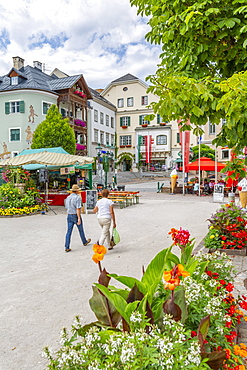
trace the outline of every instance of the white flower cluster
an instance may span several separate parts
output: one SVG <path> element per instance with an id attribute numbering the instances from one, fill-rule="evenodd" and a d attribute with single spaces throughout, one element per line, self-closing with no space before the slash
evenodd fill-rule
<path id="1" fill-rule="evenodd" d="M 109 355 L 113 355 L 117 352 L 119 351 L 119 350 L 122 346 L 122 339 L 119 337 L 114 336 L 112 335 L 109 339 L 109 343 L 104 343 L 102 347 L 106 354 Z"/>
<path id="2" fill-rule="evenodd" d="M 92 328 L 86 333 L 85 338 L 85 342 L 87 346 L 90 346 L 96 342 L 100 341 L 100 336 L 98 334 L 98 329 L 94 327 Z"/>
<path id="3" fill-rule="evenodd" d="M 134 347 L 132 342 L 127 340 L 127 341 L 123 343 L 122 349 L 120 357 L 121 362 L 124 363 L 128 362 L 132 360 L 133 360 L 136 355 L 136 348 Z"/>
<path id="4" fill-rule="evenodd" d="M 88 366 L 88 370 L 100 370 L 99 364 L 98 361 L 92 361 L 92 363 Z"/>
<path id="5" fill-rule="evenodd" d="M 171 340 L 166 338 L 162 339 L 164 338 L 160 338 L 157 340 L 157 344 L 154 346 L 158 348 L 161 353 L 166 353 L 170 351 L 172 351 L 173 347 L 173 343 L 168 340 Z"/>
<path id="6" fill-rule="evenodd" d="M 84 363 L 85 362 L 78 353 L 78 352 L 72 349 L 71 349 L 67 352 L 63 352 L 58 361 L 60 366 L 62 366 L 65 364 L 71 364 L 75 365 Z"/>
<path id="7" fill-rule="evenodd" d="M 204 309 L 205 313 L 214 316 L 221 315 L 222 309 L 221 310 L 222 301 L 225 297 L 225 294 L 222 295 L 217 297 L 212 297 L 208 302 Z"/>
<path id="8" fill-rule="evenodd" d="M 135 323 L 136 322 L 140 323 L 141 321 L 142 323 L 142 315 L 138 312 L 134 311 L 131 315 L 130 317 L 130 321 Z"/>
<path id="9" fill-rule="evenodd" d="M 179 283 L 183 286 L 184 286 L 185 292 L 185 296 L 186 302 L 187 304 L 191 304 L 193 302 L 199 302 L 203 299 L 201 298 L 204 297 L 208 299 L 210 298 L 210 294 L 206 290 L 202 284 L 195 281 L 189 276 Z"/>
<path id="10" fill-rule="evenodd" d="M 201 361 L 200 351 L 200 347 L 199 343 L 193 342 L 192 342 L 189 349 L 188 348 L 188 353 L 187 357 L 184 362 L 184 363 L 186 367 L 192 364 L 196 364 L 198 367 Z"/>

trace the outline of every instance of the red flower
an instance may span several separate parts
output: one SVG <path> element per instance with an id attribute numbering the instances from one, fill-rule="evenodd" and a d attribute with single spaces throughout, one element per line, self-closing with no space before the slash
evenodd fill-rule
<path id="1" fill-rule="evenodd" d="M 195 331 L 191 331 L 191 336 L 192 338 L 196 336 L 197 336 L 197 332 Z"/>
<path id="2" fill-rule="evenodd" d="M 230 283 L 229 282 L 225 288 L 228 292 L 232 292 L 234 288 L 234 285 Z"/>

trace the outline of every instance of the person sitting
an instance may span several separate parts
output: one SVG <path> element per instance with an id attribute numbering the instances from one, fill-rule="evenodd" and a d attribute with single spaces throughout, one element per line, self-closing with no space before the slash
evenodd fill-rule
<path id="1" fill-rule="evenodd" d="M 193 189 L 194 195 L 195 193 L 198 197 L 199 191 L 199 184 L 198 179 L 196 179 L 194 184 Z"/>
<path id="2" fill-rule="evenodd" d="M 208 181 L 206 181 L 204 182 L 203 191 L 204 196 L 205 195 L 209 195 L 210 193 L 210 187 Z"/>

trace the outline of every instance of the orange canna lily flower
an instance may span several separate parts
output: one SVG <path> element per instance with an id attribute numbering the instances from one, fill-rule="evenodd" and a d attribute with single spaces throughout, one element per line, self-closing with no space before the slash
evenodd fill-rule
<path id="1" fill-rule="evenodd" d="M 174 290 L 180 283 L 179 275 L 185 277 L 190 275 L 190 273 L 186 271 L 185 270 L 183 266 L 184 265 L 179 264 L 177 265 L 175 265 L 172 270 L 168 271 L 164 271 L 163 275 L 164 279 L 166 282 L 164 285 L 164 289 L 167 289 Z"/>
<path id="2" fill-rule="evenodd" d="M 103 245 L 95 244 L 94 243 L 92 250 L 93 248 L 94 254 L 92 257 L 92 259 L 95 263 L 99 264 L 98 263 L 103 260 L 104 256 L 107 252 L 107 250 Z"/>
<path id="3" fill-rule="evenodd" d="M 107 253 L 107 249 L 102 245 L 96 244 L 94 244 L 92 248 L 94 252 L 94 253 L 105 254 Z"/>
<path id="4" fill-rule="evenodd" d="M 177 265 L 178 273 L 177 272 L 178 276 L 182 276 L 185 277 L 190 276 L 190 273 L 186 271 L 185 270 L 183 266 L 184 265 L 179 264 Z"/>
<path id="5" fill-rule="evenodd" d="M 164 271 L 163 276 L 165 281 L 169 281 L 172 277 L 171 273 L 172 269 L 171 271 Z"/>

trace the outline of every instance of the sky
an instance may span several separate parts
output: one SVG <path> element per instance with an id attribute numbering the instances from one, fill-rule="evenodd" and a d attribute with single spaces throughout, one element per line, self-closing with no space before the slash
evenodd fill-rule
<path id="1" fill-rule="evenodd" d="M 44 72 L 50 74 L 56 67 L 69 75 L 82 74 L 90 88 L 104 88 L 112 81 L 128 73 L 132 74 L 144 81 L 147 75 L 155 73 L 159 61 L 160 47 L 146 42 L 145 35 L 149 30 L 147 19 L 137 15 L 137 9 L 130 6 L 129 0 L 0 0 L 0 76 L 7 74 L 13 65 L 12 57 L 19 56 L 25 60 L 24 64 L 33 66 L 33 61 L 44 63 Z"/>

